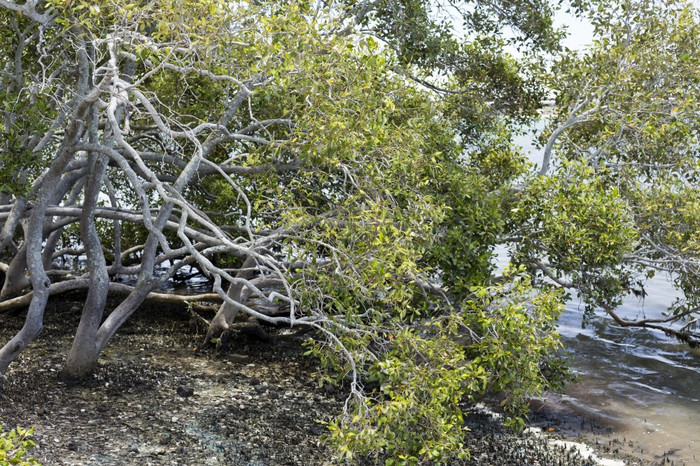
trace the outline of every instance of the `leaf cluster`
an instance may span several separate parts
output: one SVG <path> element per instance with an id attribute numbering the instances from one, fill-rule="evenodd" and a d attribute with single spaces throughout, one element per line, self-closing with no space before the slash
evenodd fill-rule
<path id="1" fill-rule="evenodd" d="M 560 291 L 533 288 L 528 274 L 522 269 L 507 272 L 502 284 L 473 288 L 472 298 L 465 301 L 461 308 L 444 312 L 441 316 L 421 321 L 420 326 L 387 328 L 388 335 L 364 338 L 364 344 L 376 350 L 380 344 L 385 348 L 372 359 L 366 358 L 371 390 L 367 399 L 355 400 L 347 414 L 329 424 L 328 440 L 338 449 L 343 459 L 369 458 L 389 464 L 416 464 L 426 461 L 441 463 L 458 458 L 468 458 L 468 452 L 464 445 L 463 402 L 472 403 L 494 393 L 503 394 L 503 406 L 509 414 L 507 423 L 515 428 L 522 428 L 529 398 L 543 395 L 548 390 L 559 390 L 571 378 L 560 351 L 562 347 L 554 326 L 562 308 Z M 354 340 L 352 334 L 342 334 L 343 341 Z"/>
<path id="2" fill-rule="evenodd" d="M 30 438 L 33 433 L 33 428 L 26 430 L 17 427 L 9 431 L 3 431 L 0 427 L 0 466 L 5 466 L 16 465 L 20 466 L 39 465 L 40 463 L 34 459 L 27 457 L 28 452 L 33 449 L 36 445 Z"/>
<path id="3" fill-rule="evenodd" d="M 591 11 L 591 19 L 596 29 L 597 39 L 588 53 L 564 55 L 556 64 L 553 85 L 559 90 L 558 113 L 549 126 L 552 132 L 568 121 L 576 121 L 560 138 L 556 149 L 562 168 L 542 188 L 563 194 L 556 212 L 548 212 L 559 223 L 562 242 L 553 237 L 543 253 L 569 273 L 581 263 L 587 272 L 597 274 L 602 279 L 590 283 L 603 291 L 589 291 L 601 296 L 628 292 L 633 281 L 641 282 L 658 271 L 669 272 L 680 278 L 675 283 L 686 295 L 687 303 L 675 309 L 691 310 L 695 307 L 699 275 L 697 242 L 698 212 L 695 206 L 698 195 L 698 147 L 697 93 L 700 83 L 700 67 L 697 37 L 700 32 L 700 16 L 696 6 L 689 2 L 673 0 L 639 0 L 620 2 L 599 2 Z M 571 210 L 584 186 L 598 186 L 600 201 L 608 197 L 607 207 L 582 203 L 577 206 L 587 212 Z M 573 166 L 586 167 L 584 177 L 565 175 Z M 566 243 L 583 244 L 595 245 L 591 250 Z M 552 186 L 563 183 L 574 186 L 573 190 Z M 542 236 L 553 229 L 544 222 Z M 547 199 L 550 195 L 540 189 L 536 194 Z M 603 262 L 614 267 L 602 270 Z M 577 218 L 586 218 L 579 228 Z M 578 107 L 578 115 L 571 112 Z"/>

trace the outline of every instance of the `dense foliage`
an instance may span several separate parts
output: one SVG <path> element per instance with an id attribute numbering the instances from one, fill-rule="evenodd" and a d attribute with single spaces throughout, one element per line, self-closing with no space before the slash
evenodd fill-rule
<path id="1" fill-rule="evenodd" d="M 87 300 L 62 377 L 87 376 L 113 335 L 145 299 L 169 299 L 156 292 L 169 280 L 193 269 L 210 279 L 214 293 L 184 299 L 222 301 L 204 342 L 217 345 L 235 325 L 238 313 L 272 324 L 311 327 L 315 332 L 306 349 L 323 363 L 319 383 L 342 384 L 349 392 L 345 412 L 330 424 L 328 438 L 343 459 L 371 458 L 393 464 L 466 457 L 461 402 L 474 402 L 489 394 L 500 394 L 509 424 L 521 426 L 528 398 L 561 387 L 567 376 L 555 327 L 567 288 L 577 289 L 593 311 L 599 305 L 612 314 L 621 296 L 654 270 L 671 270 L 689 299 L 677 304 L 675 317 L 693 318 L 697 285 L 697 171 L 695 103 L 686 90 L 697 85 L 696 10 L 672 1 L 656 16 L 657 1 L 596 5 L 592 12 L 601 40 L 586 56 L 561 53 L 553 75 L 546 74 L 548 59 L 560 49 L 549 3 L 538 0 L 451 3 L 440 15 L 425 1 L 258 2 L 188 1 L 0 1 L 0 108 L 2 113 L 0 241 L 5 279 L 0 295 L 0 312 L 28 307 L 25 327 L 0 350 L 0 375 L 41 330 L 48 295 L 87 287 Z M 558 108 L 544 144 L 545 163 L 536 174 L 512 140 L 515 131 L 535 118 L 547 84 L 558 92 Z M 507 244 L 517 265 L 502 272 L 494 266 L 494 249 Z M 104 313 L 109 292 L 125 295 L 115 310 Z M 445 15 L 463 20 L 464 33 L 457 32 Z M 691 325 L 675 335 L 694 343 Z M 665 57 L 663 70 L 647 54 Z M 517 45 L 519 57 L 506 52 Z"/>
<path id="2" fill-rule="evenodd" d="M 518 253 L 544 275 L 576 288 L 587 304 L 589 313 L 602 306 L 619 324 L 658 328 L 694 346 L 700 341 L 695 330 L 700 294 L 700 258 L 698 246 L 698 149 L 697 90 L 700 83 L 700 69 L 697 36 L 700 31 L 700 14 L 694 4 L 681 1 L 639 1 L 602 3 L 590 17 L 598 38 L 585 54 L 563 54 L 554 68 L 552 87 L 559 89 L 557 113 L 551 122 L 545 150 L 556 149 L 556 164 L 548 164 L 539 172 L 543 176 L 528 185 L 520 214 L 528 218 L 520 232 L 524 240 L 517 244 Z M 670 303 L 667 317 L 635 321 L 629 316 L 619 316 L 615 310 L 624 295 L 630 293 L 645 296 L 644 282 L 659 272 L 666 273 L 681 293 L 678 301 Z"/>

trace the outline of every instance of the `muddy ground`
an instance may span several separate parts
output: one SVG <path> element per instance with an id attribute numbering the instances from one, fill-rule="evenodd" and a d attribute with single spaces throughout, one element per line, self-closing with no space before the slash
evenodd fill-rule
<path id="1" fill-rule="evenodd" d="M 198 351 L 203 334 L 186 309 L 160 305 L 145 305 L 118 332 L 101 356 L 96 373 L 84 382 L 68 385 L 56 377 L 66 358 L 79 317 L 83 296 L 77 294 L 52 300 L 47 308 L 44 331 L 10 368 L 7 381 L 0 394 L 0 421 L 5 428 L 17 425 L 35 427 L 33 456 L 46 465 L 321 465 L 334 463 L 337 455 L 323 442 L 324 424 L 342 411 L 344 396 L 343 390 L 319 386 L 312 375 L 317 369 L 316 361 L 304 355 L 303 341 L 307 336 L 286 329 L 266 329 L 274 338 L 270 343 L 246 334 L 235 335 L 227 352 Z M 515 435 L 481 412 L 471 412 L 467 418 L 472 431 L 468 438 L 472 459 L 467 465 L 562 465 L 593 464 L 571 451 L 550 445 L 551 436 Z M 0 344 L 4 344 L 22 326 L 24 316 L 0 315 Z M 545 430 L 555 430 L 556 420 L 542 418 L 537 421 Z M 601 427 L 586 424 L 582 421 L 582 430 Z M 567 432 L 569 438 L 582 432 Z"/>

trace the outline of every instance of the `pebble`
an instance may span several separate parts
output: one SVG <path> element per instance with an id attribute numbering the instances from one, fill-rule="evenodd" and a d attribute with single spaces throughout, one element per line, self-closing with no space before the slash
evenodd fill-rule
<path id="1" fill-rule="evenodd" d="M 194 393 L 194 389 L 190 387 L 186 387 L 180 386 L 175 390 L 180 397 L 185 398 L 192 396 Z"/>

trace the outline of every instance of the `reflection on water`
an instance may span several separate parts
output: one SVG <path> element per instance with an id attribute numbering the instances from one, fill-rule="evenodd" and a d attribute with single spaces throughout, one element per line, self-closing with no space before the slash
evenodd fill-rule
<path id="1" fill-rule="evenodd" d="M 564 343 L 570 352 L 574 369 L 581 374 L 581 382 L 570 387 L 566 396 L 553 398 L 549 400 L 564 409 L 571 409 L 582 415 L 598 419 L 611 427 L 610 435 L 601 437 L 603 442 L 615 437 L 622 437 L 636 444 L 629 451 L 644 458 L 659 462 L 665 455 L 676 464 L 700 464 L 700 353 L 656 331 L 619 327 L 608 316 L 596 316 L 585 329 L 580 328 L 582 315 L 577 302 L 570 302 L 561 319 L 559 329 Z M 669 284 L 660 279 L 648 285 L 649 296 L 644 303 L 632 298 L 624 303 L 620 313 L 630 318 L 642 315 L 649 317 L 659 317 L 675 296 Z"/>

